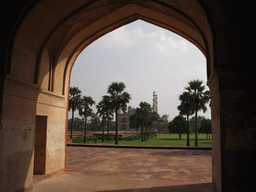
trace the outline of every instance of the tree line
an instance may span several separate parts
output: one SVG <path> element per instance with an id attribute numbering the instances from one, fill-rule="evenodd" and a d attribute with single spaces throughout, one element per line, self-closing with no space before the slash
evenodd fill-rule
<path id="1" fill-rule="evenodd" d="M 116 128 L 115 144 L 118 144 L 118 120 L 117 122 L 118 114 L 118 110 L 127 111 L 127 105 L 131 98 L 130 94 L 124 91 L 125 87 L 125 84 L 121 82 L 113 82 L 108 88 L 107 93 L 109 94 L 103 96 L 101 101 L 96 105 L 97 111 L 97 115 L 99 115 L 102 119 L 103 134 L 104 136 L 104 128 L 107 123 L 108 125 L 108 140 L 109 138 L 109 124 L 113 118 L 115 112 L 116 118 L 115 124 L 116 123 L 115 130 Z M 72 112 L 71 127 L 71 132 L 70 136 L 72 139 L 73 135 L 74 113 L 77 109 L 79 111 L 79 115 L 84 117 L 84 142 L 86 143 L 87 122 L 87 118 L 93 115 L 92 105 L 95 105 L 95 101 L 89 96 L 83 96 L 82 98 L 81 91 L 76 87 L 70 87 L 69 100 L 69 108 Z M 104 143 L 104 137 L 103 135 L 102 140 Z"/>
<path id="2" fill-rule="evenodd" d="M 195 114 L 195 146 L 198 146 L 198 141 L 197 137 L 198 131 L 198 126 L 197 113 L 201 110 L 205 113 L 207 109 L 206 105 L 209 101 L 209 91 L 205 91 L 205 86 L 202 85 L 203 81 L 195 80 L 188 82 L 189 86 L 185 87 L 185 91 L 179 96 L 180 104 L 177 108 L 181 113 L 168 124 L 168 115 L 163 115 L 161 118 L 158 113 L 154 112 L 150 104 L 146 102 L 140 102 L 139 107 L 136 108 L 136 112 L 129 117 L 130 123 L 130 127 L 136 130 L 141 129 L 141 140 L 142 142 L 148 139 L 146 132 L 149 128 L 158 128 L 159 132 L 161 127 L 168 127 L 170 133 L 179 133 L 177 134 L 187 133 L 187 146 L 190 146 L 189 133 L 190 135 L 189 120 L 189 116 Z M 109 139 L 109 128 L 115 112 L 116 119 L 115 124 L 115 144 L 118 144 L 118 111 L 121 109 L 124 113 L 127 109 L 127 105 L 131 99 L 131 95 L 124 91 L 125 87 L 125 84 L 121 82 L 114 82 L 108 87 L 107 91 L 108 95 L 104 95 L 101 101 L 96 105 L 97 113 L 102 119 L 101 123 L 103 128 L 103 135 L 102 140 L 104 143 L 104 128 L 106 124 L 108 128 L 108 141 Z M 71 139 L 73 136 L 74 110 L 79 110 L 79 115 L 84 117 L 84 141 L 86 144 L 87 117 L 94 115 L 93 114 L 91 107 L 96 102 L 89 96 L 81 96 L 81 91 L 76 87 L 70 87 L 69 104 L 69 108 L 72 112 L 71 127 Z M 201 126 L 199 132 L 207 134 L 211 132 L 211 124 L 210 120 L 205 119 L 201 122 Z M 186 116 L 186 119 L 183 117 Z"/>
<path id="3" fill-rule="evenodd" d="M 163 115 L 161 118 L 157 112 L 154 112 L 150 104 L 146 102 L 140 102 L 139 107 L 136 108 L 136 112 L 129 117 L 130 123 L 130 127 L 135 129 L 137 131 L 139 128 L 141 131 L 141 140 L 142 142 L 147 140 L 148 138 L 147 130 L 148 130 L 153 127 L 153 131 L 155 128 L 158 128 L 158 132 L 160 132 L 161 128 L 169 126 L 168 125 L 168 115 Z"/>
<path id="4" fill-rule="evenodd" d="M 205 91 L 205 86 L 203 85 L 203 81 L 198 80 L 194 80 L 189 82 L 187 87 L 185 87 L 185 91 L 179 96 L 180 104 L 177 108 L 180 111 L 179 116 L 177 116 L 170 122 L 168 127 L 171 133 L 172 132 L 179 133 L 179 135 L 186 132 L 187 134 L 187 146 L 190 146 L 190 140 L 189 136 L 190 132 L 189 121 L 189 116 L 195 114 L 195 146 L 198 146 L 198 122 L 197 118 L 198 111 L 202 111 L 201 110 L 205 113 L 207 110 L 206 104 L 209 102 L 210 98 L 210 93 L 209 91 Z M 211 133 L 211 121 L 206 119 L 204 120 L 203 120 L 201 124 L 200 131 L 202 133 L 207 133 L 207 134 Z M 186 121 L 185 119 L 183 116 L 186 116 Z"/>
<path id="5" fill-rule="evenodd" d="M 95 113 L 93 113 L 87 121 L 87 131 L 101 131 L 102 129 L 102 122 L 99 116 Z M 83 131 L 84 127 L 84 118 L 74 117 L 73 122 L 73 132 L 75 131 L 79 131 L 79 132 Z M 111 122 L 109 124 L 110 130 L 113 130 L 115 127 L 115 121 L 111 120 Z M 71 128 L 72 118 L 68 119 L 68 129 L 70 132 Z"/>
<path id="6" fill-rule="evenodd" d="M 118 144 L 118 110 L 122 110 L 124 113 L 127 109 L 127 105 L 131 98 L 130 94 L 124 91 L 125 87 L 125 84 L 121 82 L 114 82 L 108 87 L 107 91 L 108 95 L 104 95 L 101 101 L 96 105 L 97 111 L 97 115 L 101 117 L 101 125 L 103 128 L 103 132 L 102 141 L 104 142 L 105 136 L 104 138 L 105 125 L 107 125 L 107 130 L 108 132 L 107 137 L 109 141 L 109 128 L 111 123 L 115 112 L 116 119 L 115 124 L 115 144 Z M 136 110 L 135 114 L 130 116 L 130 127 L 135 129 L 137 132 L 140 127 L 141 133 L 142 142 L 148 139 L 148 135 L 146 131 L 150 128 L 148 127 L 158 128 L 160 133 L 161 127 L 168 127 L 168 115 L 163 115 L 161 118 L 157 113 L 152 111 L 151 105 L 145 102 L 141 102 Z M 73 131 L 74 123 L 78 123 L 74 116 L 74 111 L 78 110 L 80 115 L 84 118 L 84 141 L 86 144 L 87 119 L 90 115 L 92 117 L 96 115 L 91 110 L 92 105 L 95 105 L 95 101 L 89 96 L 81 96 L 81 90 L 78 89 L 78 87 L 70 87 L 69 102 L 69 108 L 72 112 L 72 117 L 70 122 L 71 132 L 70 137 L 73 138 Z"/>

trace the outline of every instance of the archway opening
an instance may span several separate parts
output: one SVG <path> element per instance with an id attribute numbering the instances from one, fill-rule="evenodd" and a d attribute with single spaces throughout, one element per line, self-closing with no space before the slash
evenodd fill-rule
<path id="1" fill-rule="evenodd" d="M 97 113 L 96 105 L 102 100 L 102 96 L 107 94 L 107 88 L 113 82 L 124 82 L 132 98 L 128 106 L 130 106 L 125 113 L 120 113 L 118 130 L 121 130 L 122 118 L 128 119 L 126 123 L 127 131 L 134 133 L 137 130 L 129 127 L 129 120 L 129 116 L 135 113 L 132 109 L 139 107 L 139 103 L 145 101 L 153 107 L 152 94 L 156 90 L 158 97 L 158 111 L 159 115 L 168 121 L 166 125 L 156 123 L 148 128 L 149 131 L 164 132 L 169 133 L 168 128 L 168 123 L 180 114 L 177 108 L 180 103 L 179 97 L 185 90 L 184 88 L 188 86 L 189 81 L 198 79 L 202 81 L 206 91 L 207 89 L 206 59 L 200 50 L 187 40 L 167 30 L 148 23 L 141 20 L 138 20 L 113 31 L 102 37 L 91 44 L 83 51 L 77 59 L 72 71 L 71 80 L 71 87 L 77 87 L 82 91 L 82 95 L 90 96 L 97 102 L 92 107 L 94 113 Z M 99 135 L 102 130 L 98 116 L 94 114 L 92 122 L 88 121 L 87 131 L 88 136 L 94 135 L 93 131 L 99 131 L 95 134 Z M 75 129 L 78 135 L 83 135 L 82 131 L 84 124 L 81 116 L 78 115 L 78 110 L 76 110 L 76 125 Z M 206 105 L 208 110 L 204 113 L 200 111 L 199 115 L 198 129 L 204 118 L 209 119 L 211 118 L 209 103 Z M 194 113 L 191 117 L 192 132 L 195 132 Z M 205 145 L 212 143 L 206 140 L 206 136 L 199 135 Z M 71 127 L 71 109 L 69 112 L 69 131 Z M 114 132 L 114 122 L 112 122 L 111 131 Z M 178 139 L 173 134 L 169 139 Z M 185 143 L 185 133 L 182 139 Z M 194 136 L 192 136 L 193 144 L 194 146 Z M 111 120 L 115 121 L 115 117 Z"/>
<path id="2" fill-rule="evenodd" d="M 136 20 L 141 19 L 156 25 L 175 32 L 189 40 L 199 48 L 207 58 L 207 71 L 213 68 L 213 50 L 211 28 L 205 11 L 199 1 L 191 1 L 184 3 L 173 1 L 165 3 L 160 1 L 116 1 L 112 2 L 104 1 L 93 1 L 85 2 L 81 0 L 70 6 L 70 2 L 64 1 L 60 4 L 48 0 L 32 3 L 27 14 L 22 15 L 17 27 L 14 30 L 14 36 L 11 42 L 11 57 L 9 63 L 8 70 L 10 75 L 6 75 L 5 84 L 4 101 L 9 104 L 3 106 L 3 119 L 4 126 L 8 127 L 12 121 L 16 122 L 16 118 L 11 117 L 9 111 L 14 111 L 14 113 L 22 108 L 26 115 L 21 114 L 16 127 L 21 126 L 20 130 L 24 129 L 24 135 L 28 133 L 30 137 L 29 144 L 27 140 L 26 147 L 19 151 L 23 155 L 24 161 L 30 165 L 27 175 L 23 174 L 21 166 L 17 172 L 21 177 L 20 185 L 24 183 L 25 187 L 31 185 L 33 172 L 33 163 L 29 163 L 28 156 L 31 155 L 32 160 L 34 155 L 34 148 L 31 143 L 34 137 L 35 115 L 47 117 L 47 129 L 45 164 L 45 175 L 60 173 L 65 171 L 66 135 L 67 114 L 70 72 L 76 58 L 87 46 L 100 37 L 119 27 Z M 9 158 L 13 157 L 5 149 L 4 154 Z M 14 95 L 20 99 L 14 102 L 12 95 Z"/>
<path id="3" fill-rule="evenodd" d="M 135 95 L 135 101 L 133 101 L 132 107 L 138 107 L 140 101 L 145 100 L 152 105 L 152 92 L 157 89 L 158 96 L 162 96 L 163 101 L 158 106 L 158 110 L 163 114 L 168 113 L 166 107 L 170 103 L 166 100 L 176 99 L 176 104 L 172 103 L 171 108 L 175 108 L 174 112 L 170 112 L 170 116 L 169 121 L 179 114 L 177 107 L 179 104 L 178 95 L 182 93 L 189 80 L 198 79 L 203 79 L 205 86 L 207 80 L 206 69 L 206 61 L 204 56 L 200 50 L 184 39 L 167 31 L 140 20 L 124 26 L 104 36 L 88 46 L 80 55 L 77 59 L 73 67 L 71 77 L 71 86 L 80 88 L 83 94 L 97 99 L 96 104 L 101 100 L 103 95 L 107 94 L 106 91 L 109 84 L 114 81 L 122 81 L 130 88 L 127 92 L 133 92 L 132 97 Z M 119 174 L 123 173 L 134 178 L 146 177 L 157 178 L 159 173 L 163 175 L 160 178 L 167 181 L 170 174 L 176 177 L 176 184 L 183 183 L 178 178 L 186 178 L 179 175 L 185 174 L 188 178 L 187 183 L 202 182 L 211 182 L 211 152 L 207 151 L 196 151 L 194 155 L 187 155 L 191 152 L 185 151 L 175 151 L 172 155 L 170 151 L 156 151 L 149 156 L 157 161 L 160 156 L 175 156 L 174 153 L 179 154 L 186 154 L 180 158 L 185 162 L 188 161 L 198 163 L 199 158 L 206 175 L 193 175 L 190 169 L 196 170 L 193 165 L 185 166 L 181 164 L 176 164 L 178 168 L 175 170 L 172 166 L 172 162 L 167 166 L 160 166 L 160 164 L 148 162 L 147 166 L 138 168 L 134 171 L 126 172 L 118 165 L 114 162 L 111 169 L 107 169 L 108 172 L 119 170 Z M 86 166 L 82 157 L 79 153 L 85 153 L 75 148 L 74 151 L 78 152 L 76 160 L 86 167 L 86 171 L 93 175 L 94 170 L 98 173 L 104 171 L 104 167 L 111 165 L 106 161 L 102 161 L 102 165 L 90 164 L 90 167 Z M 135 168 L 137 164 L 147 163 L 146 159 L 136 162 L 130 162 L 126 158 L 121 158 L 110 161 L 120 163 L 119 160 L 126 161 L 125 169 L 130 169 Z M 68 165 L 67 170 L 73 172 L 77 171 L 72 164 L 72 159 L 76 154 L 69 147 Z M 128 132 L 127 120 L 129 117 L 121 116 L 119 132 Z M 92 130 L 87 125 L 87 132 L 88 136 L 96 131 L 95 135 L 102 134 L 101 129 L 101 124 L 98 130 Z M 177 138 L 168 138 L 168 133 L 160 139 L 174 143 Z M 98 151 L 100 149 L 87 149 L 94 159 L 95 157 L 94 150 Z M 78 135 L 84 135 L 80 128 L 84 126 L 82 122 L 78 127 Z M 99 158 L 108 157 L 108 153 L 102 152 Z M 129 150 L 116 153 L 128 154 Z M 205 134 L 202 139 L 202 142 L 206 143 Z M 145 30 L 146 29 L 140 25 L 145 25 L 149 28 Z M 103 144 L 100 139 L 96 144 Z M 166 89 L 170 89 L 172 93 L 166 92 Z M 133 153 L 139 157 L 135 150 Z M 141 94 L 136 95 L 136 92 L 141 92 Z M 148 58 L 148 60 L 144 60 L 140 58 Z M 93 140 L 86 143 L 94 143 Z M 162 163 L 168 163 L 164 159 Z M 185 141 L 185 134 L 182 139 Z M 167 57 L 168 53 L 172 57 Z M 162 81 L 157 80 L 160 77 Z M 98 111 L 94 108 L 95 113 Z M 166 94 L 167 98 L 163 98 Z M 113 145 L 115 140 L 112 140 Z M 208 116 L 210 119 L 210 112 Z M 144 154 L 145 156 L 151 154 Z M 129 167 L 132 163 L 134 165 Z M 137 172 L 139 169 L 141 173 Z M 142 151 L 137 153 L 143 153 Z M 209 105 L 208 110 L 210 111 Z"/>
<path id="4" fill-rule="evenodd" d="M 255 101 L 252 88 L 248 86 L 253 78 L 251 66 L 243 64 L 242 40 L 241 33 L 244 26 L 241 26 L 238 1 L 231 1 L 219 2 L 203 0 L 177 1 L 162 1 L 158 0 L 136 1 L 129 0 L 123 1 L 112 1 L 100 0 L 92 1 L 78 0 L 72 3 L 68 0 L 59 1 L 45 0 L 23 1 L 22 6 L 13 4 L 8 1 L 4 1 L 5 13 L 8 17 L 8 23 L 3 34 L 4 43 L 1 56 L 3 62 L 1 80 L 1 107 L 0 148 L 1 170 L 2 176 L 1 185 L 4 190 L 22 191 L 32 188 L 35 128 L 37 115 L 47 117 L 47 132 L 45 174 L 54 174 L 65 171 L 66 122 L 67 118 L 69 79 L 71 68 L 76 58 L 85 47 L 98 38 L 119 27 L 136 20 L 141 19 L 173 31 L 188 39 L 204 52 L 207 59 L 207 67 L 209 84 L 211 91 L 214 145 L 213 150 L 213 186 L 216 191 L 231 189 L 239 191 L 250 187 L 250 182 L 247 177 L 251 172 L 251 155 L 255 145 L 255 109 Z M 16 12 L 13 14 L 8 14 L 11 10 Z"/>

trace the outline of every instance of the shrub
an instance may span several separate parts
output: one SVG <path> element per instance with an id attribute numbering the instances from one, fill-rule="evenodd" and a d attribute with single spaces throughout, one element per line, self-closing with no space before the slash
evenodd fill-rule
<path id="1" fill-rule="evenodd" d="M 96 136 L 92 136 L 92 140 L 96 143 L 98 142 L 98 137 Z"/>
<path id="2" fill-rule="evenodd" d="M 102 135 L 97 135 L 97 138 L 100 140 L 102 140 Z"/>
<path id="3" fill-rule="evenodd" d="M 82 137 L 76 137 L 72 138 L 73 143 L 84 143 L 84 138 Z"/>
<path id="4" fill-rule="evenodd" d="M 134 136 L 127 136 L 129 137 L 124 137 L 123 140 L 131 141 L 134 140 Z"/>
<path id="5" fill-rule="evenodd" d="M 118 136 L 118 140 L 122 140 L 124 139 L 120 136 Z"/>
<path id="6" fill-rule="evenodd" d="M 93 136 L 89 136 L 88 141 L 92 141 L 93 140 Z"/>
<path id="7" fill-rule="evenodd" d="M 132 136 L 134 135 L 130 136 L 129 135 L 128 140 L 132 140 L 130 141 L 134 140 L 134 136 Z"/>
<path id="8" fill-rule="evenodd" d="M 141 134 L 137 135 L 134 136 L 134 140 L 138 140 L 141 139 Z"/>

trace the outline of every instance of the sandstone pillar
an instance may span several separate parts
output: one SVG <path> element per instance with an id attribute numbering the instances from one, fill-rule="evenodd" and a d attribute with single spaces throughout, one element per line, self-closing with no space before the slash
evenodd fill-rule
<path id="1" fill-rule="evenodd" d="M 33 168 L 35 123 L 36 101 L 39 87 L 26 81 L 15 78 L 9 75 L 6 75 L 3 98 L 2 109 L 2 115 L 0 131 L 0 191 L 17 191 L 32 188 L 33 182 Z"/>
<path id="2" fill-rule="evenodd" d="M 252 165 L 253 151 L 255 151 L 255 122 L 256 118 L 255 111 L 255 99 L 248 85 L 250 77 L 249 73 L 243 71 L 225 68 L 225 69 L 218 68 L 208 81 L 208 84 L 210 88 L 211 96 L 212 115 L 213 143 L 213 181 L 214 191 L 249 191 L 251 187 L 250 185 L 251 181 L 250 178 L 253 174 L 252 169 Z"/>
<path id="3" fill-rule="evenodd" d="M 36 116 L 35 136 L 35 140 L 34 159 L 34 174 L 45 174 L 46 155 L 46 147 L 47 129 L 47 116 Z"/>

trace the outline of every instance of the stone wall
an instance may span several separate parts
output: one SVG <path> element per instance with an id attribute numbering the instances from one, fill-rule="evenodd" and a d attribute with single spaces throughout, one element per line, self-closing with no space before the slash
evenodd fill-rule
<path id="1" fill-rule="evenodd" d="M 128 110 L 128 111 L 121 113 L 122 112 L 118 113 L 118 130 L 123 131 L 131 131 L 131 129 L 129 125 L 130 125 L 130 122 L 129 117 L 136 112 L 136 109 L 134 108 L 129 107 Z"/>

